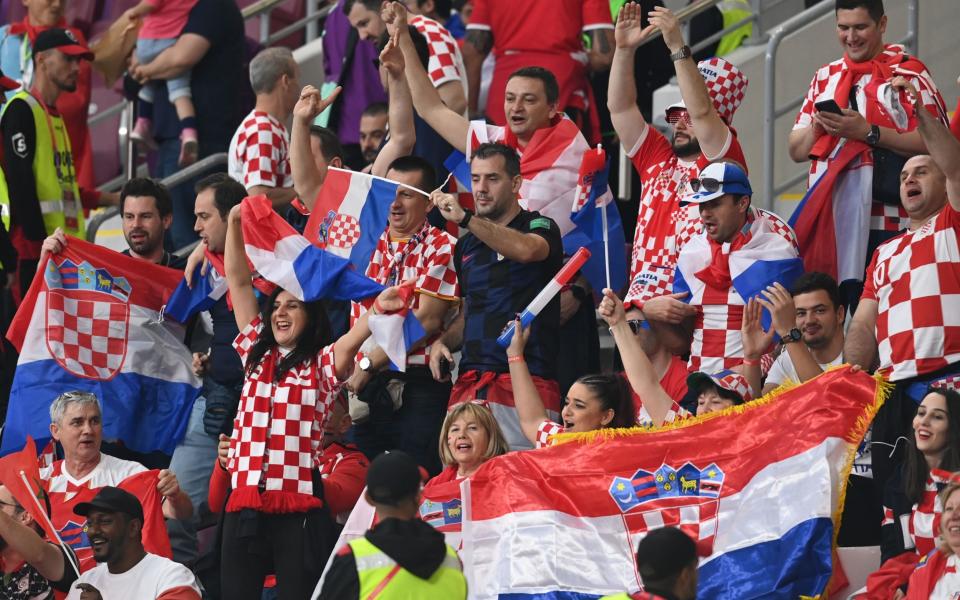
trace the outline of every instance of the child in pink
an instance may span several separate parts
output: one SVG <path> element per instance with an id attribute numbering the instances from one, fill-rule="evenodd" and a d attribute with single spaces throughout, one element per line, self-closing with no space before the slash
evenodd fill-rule
<path id="1" fill-rule="evenodd" d="M 166 49 L 174 45 L 186 24 L 190 11 L 197 0 L 141 0 L 136 6 L 126 11 L 125 16 L 131 23 L 143 17 L 143 25 L 139 32 L 135 56 L 140 64 L 148 64 Z M 195 110 L 192 100 L 190 82 L 191 72 L 188 70 L 166 81 L 169 100 L 174 104 L 181 127 L 181 149 L 178 164 L 182 167 L 197 161 L 198 145 Z M 154 98 L 160 82 L 150 80 L 139 91 L 138 116 L 131 138 L 149 146 L 155 146 L 152 136 L 152 114 Z"/>

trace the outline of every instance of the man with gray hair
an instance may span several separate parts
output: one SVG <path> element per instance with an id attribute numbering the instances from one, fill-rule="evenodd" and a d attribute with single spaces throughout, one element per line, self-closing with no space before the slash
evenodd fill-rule
<path id="1" fill-rule="evenodd" d="M 54 462 L 52 466 L 41 471 L 41 478 L 48 480 L 52 521 L 61 538 L 71 545 L 80 562 L 81 571 L 92 568 L 94 563 L 90 542 L 81 532 L 82 522 L 78 521 L 72 510 L 77 503 L 89 500 L 103 486 L 115 486 L 128 477 L 146 470 L 142 464 L 120 459 L 101 453 L 102 433 L 102 414 L 99 401 L 94 393 L 83 391 L 69 391 L 59 395 L 50 406 L 50 431 L 52 436 L 63 448 L 64 458 Z M 157 490 L 163 498 L 163 511 L 165 518 L 188 519 L 194 511 L 190 499 L 181 489 L 174 473 L 166 469 L 159 472 Z"/>
<path id="2" fill-rule="evenodd" d="M 256 103 L 253 111 L 245 117 L 231 141 L 228 154 L 228 174 L 245 186 L 250 195 L 266 194 L 275 208 L 286 207 L 296 196 L 289 163 L 289 135 L 285 124 L 289 118 L 300 94 L 299 69 L 290 50 L 286 48 L 278 47 L 265 49 L 255 56 L 249 67 L 251 87 L 256 95 Z"/>

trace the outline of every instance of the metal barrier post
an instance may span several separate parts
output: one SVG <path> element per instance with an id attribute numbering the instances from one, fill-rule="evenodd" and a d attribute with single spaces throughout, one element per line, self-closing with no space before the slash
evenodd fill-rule
<path id="1" fill-rule="evenodd" d="M 625 202 L 632 200 L 632 179 L 633 165 L 622 145 L 618 144 L 618 181 L 619 199 Z M 647 126 L 652 127 L 652 125 Z"/>
<path id="2" fill-rule="evenodd" d="M 907 44 L 911 54 L 914 56 L 919 56 L 919 2 L 916 0 L 909 0 L 907 8 L 908 36 L 909 38 Z"/>
<path id="3" fill-rule="evenodd" d="M 318 37 L 318 25 L 317 21 L 312 19 L 306 23 L 305 38 L 305 43 L 310 43 Z M 306 17 L 311 18 L 317 13 L 317 0 L 306 0 Z"/>
<path id="4" fill-rule="evenodd" d="M 270 32 L 270 15 L 272 10 L 268 9 L 261 13 L 260 15 L 259 40 L 265 47 L 268 43 Z"/>
<path id="5" fill-rule="evenodd" d="M 127 181 L 135 176 L 137 155 L 136 145 L 132 139 L 131 135 L 135 119 L 135 111 L 134 104 L 129 101 L 124 101 L 124 107 L 121 120 L 121 127 L 119 132 L 119 138 L 121 142 L 123 166 L 123 172 Z"/>

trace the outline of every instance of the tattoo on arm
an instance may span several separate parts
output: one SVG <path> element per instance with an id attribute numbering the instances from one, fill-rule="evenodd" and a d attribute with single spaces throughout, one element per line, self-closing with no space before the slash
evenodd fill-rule
<path id="1" fill-rule="evenodd" d="M 467 30 L 466 41 L 472 45 L 479 53 L 485 55 L 489 53 L 492 48 L 493 42 L 493 37 L 490 31 L 480 30 Z"/>
<path id="2" fill-rule="evenodd" d="M 604 33 L 605 30 L 601 29 L 594 29 L 591 35 L 594 51 L 598 52 L 605 55 L 611 52 L 611 49 L 608 37 Z"/>

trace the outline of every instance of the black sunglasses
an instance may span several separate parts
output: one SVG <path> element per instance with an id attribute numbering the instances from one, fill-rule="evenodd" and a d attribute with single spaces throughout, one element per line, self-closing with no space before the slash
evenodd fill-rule
<path id="1" fill-rule="evenodd" d="M 714 193 L 720 190 L 723 182 L 719 180 L 711 178 L 704 178 L 702 179 L 694 179 L 690 181 L 690 186 L 695 193 L 701 191 L 701 188 L 708 193 Z"/>

